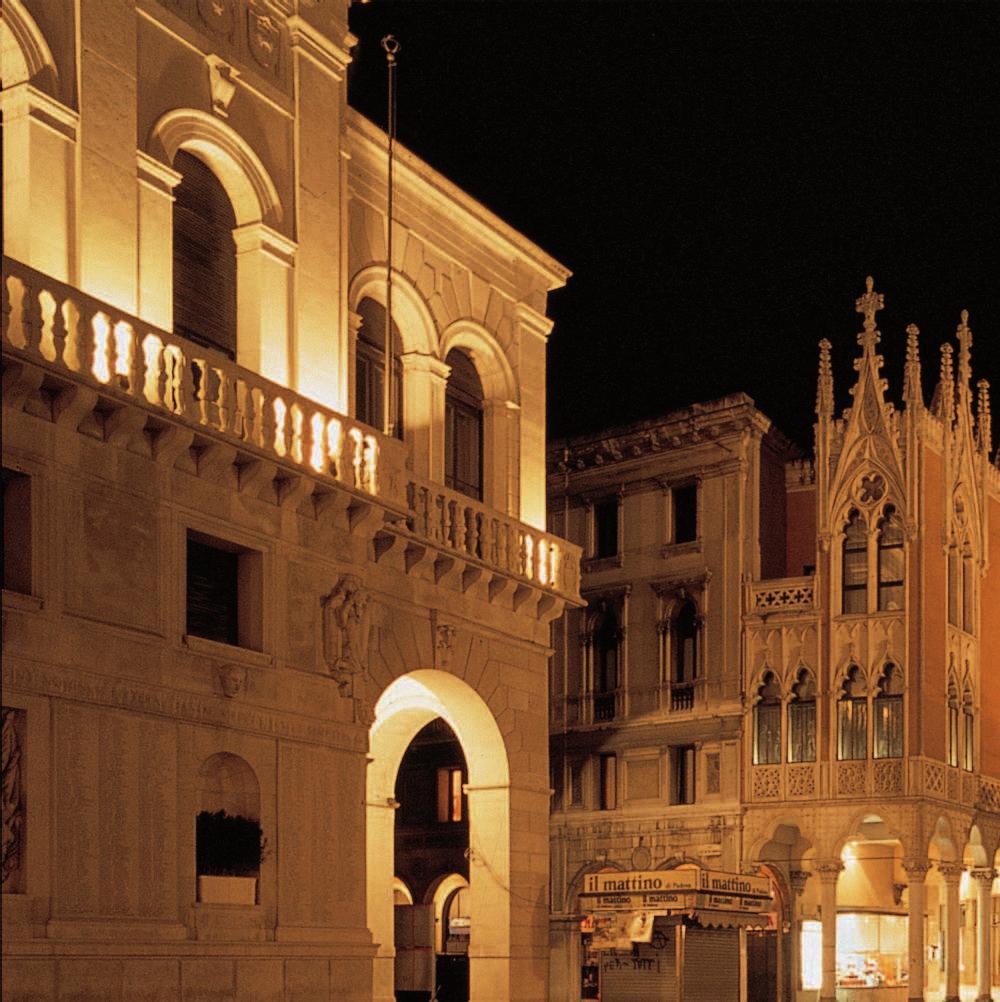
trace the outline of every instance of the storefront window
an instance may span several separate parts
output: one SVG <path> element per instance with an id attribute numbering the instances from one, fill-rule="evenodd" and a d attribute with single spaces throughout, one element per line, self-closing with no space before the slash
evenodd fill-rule
<path id="1" fill-rule="evenodd" d="M 837 915 L 837 949 L 836 964 L 837 986 L 844 988 L 890 987 L 904 986 L 908 983 L 907 958 L 907 918 L 903 915 L 871 913 L 842 913 Z"/>

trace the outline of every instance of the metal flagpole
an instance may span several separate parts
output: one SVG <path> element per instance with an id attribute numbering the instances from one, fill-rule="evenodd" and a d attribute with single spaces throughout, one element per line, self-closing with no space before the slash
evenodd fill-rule
<path id="1" fill-rule="evenodd" d="M 381 44 L 386 54 L 387 66 L 387 126 L 388 148 L 387 179 L 387 239 L 385 353 L 384 406 L 384 430 L 386 435 L 393 436 L 395 423 L 399 416 L 393 414 L 395 397 L 392 332 L 392 283 L 394 168 L 394 144 L 396 124 L 395 77 L 396 57 L 401 47 L 396 38 L 390 34 L 381 39 Z"/>

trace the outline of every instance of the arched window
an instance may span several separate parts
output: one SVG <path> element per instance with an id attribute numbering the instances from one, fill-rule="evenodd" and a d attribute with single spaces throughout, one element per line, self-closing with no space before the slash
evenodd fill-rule
<path id="1" fill-rule="evenodd" d="M 445 362 L 451 369 L 447 384 L 445 405 L 445 485 L 478 500 L 483 499 L 483 404 L 484 396 L 481 381 L 472 360 L 463 350 L 455 348 L 448 352 Z"/>
<path id="2" fill-rule="evenodd" d="M 843 614 L 862 613 L 867 612 L 867 582 L 868 578 L 867 549 L 867 536 L 865 524 L 859 512 L 852 509 L 848 517 L 843 545 L 842 589 L 842 610 Z"/>
<path id="3" fill-rule="evenodd" d="M 884 515 L 879 524 L 878 549 L 878 603 L 877 607 L 879 611 L 901 610 L 903 606 L 904 553 L 903 545 L 904 538 L 901 520 L 892 506 L 887 506 Z"/>
<path id="4" fill-rule="evenodd" d="M 199 159 L 186 151 L 179 150 L 172 166 L 183 175 L 176 189 L 173 211 L 173 326 L 174 332 L 235 359 L 237 346 L 236 285 L 236 252 L 233 234 L 236 223 L 235 212 L 225 189 L 211 169 Z"/>
<path id="5" fill-rule="evenodd" d="M 963 717 L 963 746 L 962 765 L 965 770 L 971 772 L 974 768 L 974 743 L 975 739 L 974 720 L 974 706 L 971 688 L 967 683 L 963 693 L 962 705 Z"/>
<path id="6" fill-rule="evenodd" d="M 956 546 L 952 545 L 948 552 L 948 622 L 955 626 L 961 626 L 960 609 L 962 581 L 962 558 L 960 552 Z"/>
<path id="7" fill-rule="evenodd" d="M 874 699 L 874 758 L 892 758 L 903 757 L 903 714 L 902 677 L 898 666 L 888 662 L 883 670 Z"/>
<path id="8" fill-rule="evenodd" d="M 947 711 L 948 729 L 947 756 L 949 766 L 958 768 L 960 759 L 960 710 L 958 689 L 953 676 L 949 680 L 947 692 Z"/>
<path id="9" fill-rule="evenodd" d="M 754 705 L 754 736 L 753 759 L 755 764 L 773 764 L 781 761 L 781 698 L 780 687 L 773 672 L 769 671 L 764 674 L 762 682 L 757 691 L 757 699 Z"/>
<path id="10" fill-rule="evenodd" d="M 867 695 L 864 675 L 859 666 L 853 664 L 849 669 L 842 687 L 841 697 L 838 701 L 838 759 L 843 760 L 865 759 L 867 755 Z"/>
<path id="11" fill-rule="evenodd" d="M 797 681 L 792 688 L 793 697 L 788 705 L 788 762 L 814 762 L 816 758 L 816 689 L 814 677 L 805 667 L 798 671 Z"/>
<path id="12" fill-rule="evenodd" d="M 695 681 L 698 675 L 698 644 L 699 624 L 696 606 L 690 598 L 681 604 L 674 617 L 672 625 L 673 649 L 673 683 L 689 683 Z"/>
<path id="13" fill-rule="evenodd" d="M 964 631 L 971 634 L 975 632 L 975 563 L 970 549 L 967 548 L 963 554 L 962 561 L 962 627 Z"/>
<path id="14" fill-rule="evenodd" d="M 355 377 L 355 410 L 358 420 L 382 430 L 385 423 L 385 334 L 386 314 L 385 307 L 367 296 L 358 304 L 357 311 L 361 318 L 356 344 Z M 395 411 L 392 416 L 394 437 L 403 439 L 403 376 L 401 359 L 402 344 L 399 330 L 394 320 L 391 326 Z"/>

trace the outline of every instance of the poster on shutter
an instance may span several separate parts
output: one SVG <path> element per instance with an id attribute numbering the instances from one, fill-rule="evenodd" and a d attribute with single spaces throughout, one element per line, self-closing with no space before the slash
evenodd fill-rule
<path id="1" fill-rule="evenodd" d="M 667 911 L 639 911 L 635 912 L 598 913 L 592 916 L 593 928 L 590 950 L 631 950 L 633 943 L 651 943 L 653 936 L 654 920 L 657 915 L 667 915 Z"/>

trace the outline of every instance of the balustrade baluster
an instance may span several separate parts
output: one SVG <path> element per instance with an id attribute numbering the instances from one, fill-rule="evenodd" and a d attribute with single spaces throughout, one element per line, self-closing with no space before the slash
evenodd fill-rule
<path id="1" fill-rule="evenodd" d="M 462 551 L 466 550 L 467 530 L 464 506 L 460 505 L 457 501 L 451 501 L 449 504 L 453 511 L 452 520 L 452 541 L 455 549 Z"/>
<path id="2" fill-rule="evenodd" d="M 430 495 L 430 491 L 426 488 L 421 488 L 420 493 L 421 497 L 420 508 L 420 531 L 422 535 L 429 536 L 431 528 L 431 508 L 432 504 Z"/>
<path id="3" fill-rule="evenodd" d="M 66 353 L 68 332 L 63 308 L 66 301 L 62 303 L 56 302 L 52 320 L 52 339 L 56 363 L 67 367 Z"/>
<path id="4" fill-rule="evenodd" d="M 480 524 L 481 514 L 474 509 L 468 508 L 467 510 L 469 518 L 469 532 L 466 549 L 469 554 L 477 557 L 481 557 L 480 540 Z"/>
<path id="5" fill-rule="evenodd" d="M 2 336 L 9 343 L 18 348 L 23 347 L 23 321 L 22 317 L 23 303 L 23 283 L 12 275 L 4 277 L 0 286 L 0 292 L 3 296 L 0 300 L 0 324 L 2 324 Z M 16 299 L 14 294 L 13 289 L 17 290 Z"/>
<path id="6" fill-rule="evenodd" d="M 42 314 L 39 294 L 31 284 L 26 281 L 23 285 L 22 333 L 24 340 L 24 349 L 32 354 L 41 354 L 42 327 Z"/>

